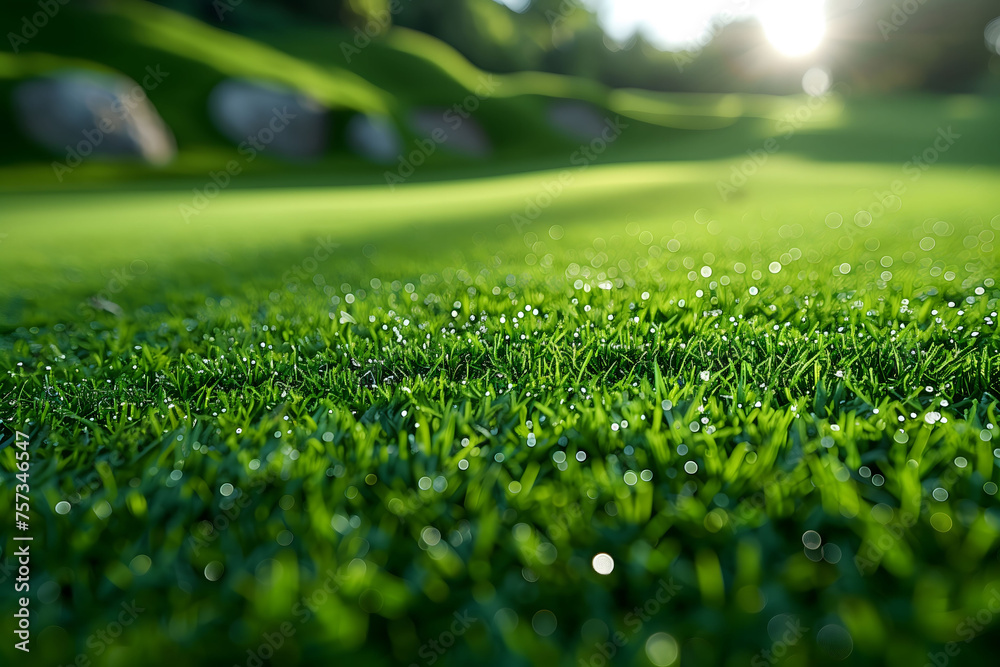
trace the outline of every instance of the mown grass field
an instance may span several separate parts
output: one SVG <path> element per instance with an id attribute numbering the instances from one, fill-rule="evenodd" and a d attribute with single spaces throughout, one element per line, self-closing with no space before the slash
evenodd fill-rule
<path id="1" fill-rule="evenodd" d="M 418 184 L 226 190 L 187 224 L 178 209 L 193 198 L 189 185 L 123 192 L 4 195 L 0 260 L 3 324 L 0 336 L 3 508 L 13 503 L 16 428 L 31 436 L 37 664 L 69 664 L 80 655 L 96 664 L 400 664 L 707 665 L 923 664 L 957 640 L 957 665 L 989 664 L 996 638 L 999 448 L 996 236 L 1000 227 L 997 168 L 940 163 L 914 179 L 896 163 L 821 163 L 781 153 L 723 203 L 716 182 L 730 174 L 730 161 L 632 163 Z M 125 603 L 143 609 L 117 639 L 105 633 Z M 603 552 L 614 560 L 610 575 L 596 572 L 592 559 Z M 886 197 L 896 179 L 906 192 Z"/>

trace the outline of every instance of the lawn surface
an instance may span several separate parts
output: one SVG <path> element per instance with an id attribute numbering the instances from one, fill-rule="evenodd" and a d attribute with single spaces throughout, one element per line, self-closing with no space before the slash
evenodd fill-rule
<path id="1" fill-rule="evenodd" d="M 200 181 L 149 191 L 4 195 L 0 261 L 3 508 L 13 505 L 14 427 L 30 435 L 38 664 L 69 664 L 79 653 L 96 664 L 253 664 L 277 650 L 273 664 L 601 664 L 659 665 L 861 664 L 920 665 L 955 640 L 961 665 L 990 664 L 997 625 L 972 620 L 1000 596 L 997 397 L 1000 393 L 995 239 L 1000 230 L 998 168 L 941 163 L 915 176 L 902 163 L 821 163 L 784 153 L 772 157 L 724 202 L 717 187 L 737 161 L 596 164 L 523 174 L 413 184 L 253 189 L 237 183 L 185 221 Z M 132 602 L 142 610 L 120 638 L 94 639 Z M 614 559 L 611 574 L 594 571 L 600 552 Z"/>

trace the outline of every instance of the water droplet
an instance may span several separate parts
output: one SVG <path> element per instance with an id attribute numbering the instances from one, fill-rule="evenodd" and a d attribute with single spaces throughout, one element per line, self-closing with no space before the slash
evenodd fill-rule
<path id="1" fill-rule="evenodd" d="M 608 575 L 613 571 L 615 564 L 613 559 L 608 553 L 599 553 L 592 558 L 592 566 L 595 572 L 602 575 Z"/>

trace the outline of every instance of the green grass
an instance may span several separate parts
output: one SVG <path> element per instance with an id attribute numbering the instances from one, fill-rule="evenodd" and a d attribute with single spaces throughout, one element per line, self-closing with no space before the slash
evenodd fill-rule
<path id="1" fill-rule="evenodd" d="M 239 663 L 288 623 L 274 664 L 602 664 L 599 647 L 617 630 L 625 640 L 613 664 L 646 665 L 677 641 L 680 664 L 763 665 L 777 647 L 785 665 L 831 664 L 845 629 L 853 639 L 849 664 L 921 665 L 948 641 L 960 640 L 957 664 L 990 664 L 996 623 L 970 635 L 965 618 L 985 608 L 998 584 L 998 370 L 996 234 L 1000 233 L 997 168 L 939 164 L 913 183 L 897 164 L 820 164 L 780 154 L 728 202 L 720 202 L 715 181 L 729 176 L 729 161 L 603 165 L 572 171 L 572 182 L 537 218 L 518 230 L 511 221 L 559 172 L 414 184 L 391 191 L 383 186 L 227 190 L 188 226 L 177 211 L 192 198 L 190 189 L 4 196 L 5 236 L 0 239 L 0 359 L 4 428 L 0 507 L 13 505 L 14 427 L 31 435 L 35 604 L 37 664 L 69 664 L 80 651 L 96 664 Z M 132 600 L 146 611 L 100 654 L 86 642 Z M 853 220 L 898 178 L 907 192 L 865 227 Z M 477 619 L 440 658 L 455 611 Z M 782 651 L 783 614 L 809 630 Z M 615 559 L 611 575 L 597 575 L 590 560 L 603 551 Z M 656 613 L 643 620 L 633 611 L 659 594 Z M 816 530 L 827 552 L 803 550 Z M 547 615 L 555 614 L 556 631 L 542 636 Z"/>

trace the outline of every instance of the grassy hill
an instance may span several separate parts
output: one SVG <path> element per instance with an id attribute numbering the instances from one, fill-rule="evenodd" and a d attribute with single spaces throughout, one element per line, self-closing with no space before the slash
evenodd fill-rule
<path id="1" fill-rule="evenodd" d="M 213 86 L 228 76 L 242 76 L 269 80 L 307 91 L 334 109 L 334 133 L 327 158 L 308 164 L 286 163 L 264 154 L 233 187 L 253 187 L 265 181 L 304 184 L 385 182 L 384 167 L 367 163 L 346 151 L 343 133 L 347 118 L 354 113 L 387 113 L 397 120 L 408 153 L 415 147 L 409 116 L 415 108 L 447 109 L 475 98 L 475 118 L 494 143 L 493 159 L 487 161 L 436 151 L 412 178 L 417 181 L 557 168 L 566 164 L 582 142 L 555 131 L 545 119 L 547 108 L 559 100 L 582 100 L 612 119 L 619 118 L 629 129 L 599 156 L 601 162 L 741 157 L 733 146 L 759 147 L 769 136 L 782 137 L 781 151 L 817 158 L 850 161 L 896 159 L 924 147 L 917 126 L 932 116 L 942 125 L 957 122 L 983 140 L 959 143 L 944 161 L 995 164 L 988 138 L 998 135 L 993 119 L 998 103 L 969 98 L 911 98 L 889 103 L 835 95 L 819 100 L 742 95 L 662 94 L 631 90 L 611 90 L 584 80 L 531 72 L 499 76 L 481 72 L 444 43 L 419 33 L 397 28 L 346 57 L 342 44 L 353 44 L 354 34 L 279 21 L 267 32 L 230 33 L 169 10 L 131 0 L 115 0 L 96 11 L 69 3 L 19 54 L 0 54 L 0 99 L 9 100 L 13 85 L 27 77 L 70 66 L 110 70 L 141 80 L 150 65 L 170 74 L 149 96 L 177 137 L 180 156 L 164 169 L 89 160 L 62 185 L 51 179 L 50 157 L 13 132 L 0 167 L 4 188 L 88 187 L 138 181 L 155 188 L 165 175 L 194 185 L 232 158 L 234 147 L 209 124 L 206 101 Z M 7 24 L 16 25 L 20 5 L 10 4 L 0 11 Z M 0 122 L 16 128 L 8 101 L 0 106 Z"/>

